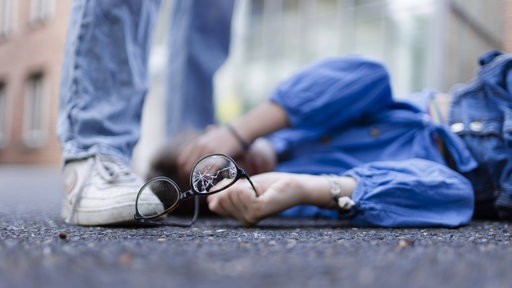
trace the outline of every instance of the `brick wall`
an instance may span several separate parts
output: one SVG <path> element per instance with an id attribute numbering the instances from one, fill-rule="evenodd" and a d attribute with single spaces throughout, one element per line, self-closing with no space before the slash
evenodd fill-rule
<path id="1" fill-rule="evenodd" d="M 21 1 L 13 0 L 17 2 L 13 10 L 15 21 L 12 32 L 0 40 L 0 80 L 4 83 L 7 108 L 6 115 L 7 137 L 0 149 L 0 163 L 41 163 L 58 165 L 60 161 L 60 147 L 55 134 L 56 116 L 60 75 L 60 70 L 71 1 L 54 1 L 53 14 L 47 20 L 36 23 L 30 21 L 30 1 Z M 43 75 L 44 90 L 43 113 L 45 120 L 41 122 L 46 133 L 44 140 L 36 147 L 27 144 L 23 136 L 24 124 L 27 118 L 25 114 L 27 105 L 25 98 L 30 77 L 39 72 Z"/>

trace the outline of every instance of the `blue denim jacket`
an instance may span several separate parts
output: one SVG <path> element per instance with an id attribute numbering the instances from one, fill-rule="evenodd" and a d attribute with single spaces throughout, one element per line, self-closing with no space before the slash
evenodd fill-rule
<path id="1" fill-rule="evenodd" d="M 466 84 L 455 86 L 452 90 L 452 97 L 449 118 L 449 124 L 452 131 L 462 138 L 478 163 L 478 167 L 470 172 L 462 174 L 472 182 L 475 193 L 475 217 L 489 217 L 512 218 L 512 72 L 512 55 L 493 50 L 488 52 L 481 56 L 480 61 L 481 66 L 477 72 L 476 78 Z"/>

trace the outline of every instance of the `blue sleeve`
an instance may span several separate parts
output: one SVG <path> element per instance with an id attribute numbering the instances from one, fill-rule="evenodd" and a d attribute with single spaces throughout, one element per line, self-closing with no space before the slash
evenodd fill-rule
<path id="1" fill-rule="evenodd" d="M 352 196 L 355 205 L 351 213 L 351 224 L 358 226 L 406 227 L 419 227 L 438 226 L 455 227 L 468 224 L 471 219 L 474 208 L 474 199 L 472 187 L 468 180 L 461 175 L 443 165 L 431 161 L 420 159 L 412 159 L 403 161 L 397 161 L 375 162 L 360 166 L 346 172 L 345 175 L 353 177 L 358 181 Z"/>
<path id="2" fill-rule="evenodd" d="M 389 76 L 387 70 L 380 63 L 366 58 L 352 56 L 354 57 L 334 58 L 327 59 L 312 65 L 299 72 L 278 86 L 271 96 L 270 99 L 282 107 L 286 112 L 292 128 L 311 131 L 318 135 L 337 129 L 352 122 L 364 118 L 366 114 L 370 114 L 380 110 L 393 102 Z"/>

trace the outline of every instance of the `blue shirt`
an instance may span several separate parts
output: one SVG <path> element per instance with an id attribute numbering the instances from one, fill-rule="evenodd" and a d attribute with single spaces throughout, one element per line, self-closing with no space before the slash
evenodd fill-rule
<path id="1" fill-rule="evenodd" d="M 280 162 L 276 170 L 285 172 L 319 174 L 344 174 L 357 178 L 358 184 L 352 197 L 356 204 L 351 213 L 351 222 L 356 225 L 372 225 L 392 227 L 401 226 L 455 226 L 469 223 L 473 208 L 473 191 L 468 181 L 456 172 L 447 168 L 447 163 L 438 146 L 440 139 L 458 171 L 469 171 L 475 167 L 476 163 L 460 138 L 449 132 L 445 126 L 434 123 L 426 112 L 413 104 L 393 99 L 388 72 L 383 65 L 370 59 L 359 57 L 346 57 L 326 59 L 300 71 L 277 87 L 270 100 L 281 106 L 287 113 L 291 128 L 277 132 L 269 137 L 280 157 Z M 282 216 L 337 217 L 337 212 L 310 206 L 299 206 L 284 212 Z M 398 186 L 422 183 L 422 188 L 411 187 L 397 199 Z M 435 187 L 435 197 L 429 198 L 423 193 L 428 186 Z M 380 180 L 375 183 L 374 170 L 379 170 Z M 429 92 L 416 94 L 416 98 L 430 96 Z M 387 181 L 396 177 L 410 182 Z M 406 169 L 405 164 L 415 166 Z M 448 201 L 453 196 L 455 201 Z"/>

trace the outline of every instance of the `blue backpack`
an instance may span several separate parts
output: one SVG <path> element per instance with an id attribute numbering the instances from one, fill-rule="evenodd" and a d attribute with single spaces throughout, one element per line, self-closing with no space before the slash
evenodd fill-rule
<path id="1" fill-rule="evenodd" d="M 462 138 L 478 163 L 478 167 L 468 173 L 461 173 L 471 181 L 475 194 L 475 218 L 496 218 L 512 220 L 512 69 L 512 55 L 495 50 L 486 53 L 480 57 L 480 67 L 475 78 L 468 83 L 456 86 L 451 91 L 452 96 L 448 121 L 451 131 Z"/>

